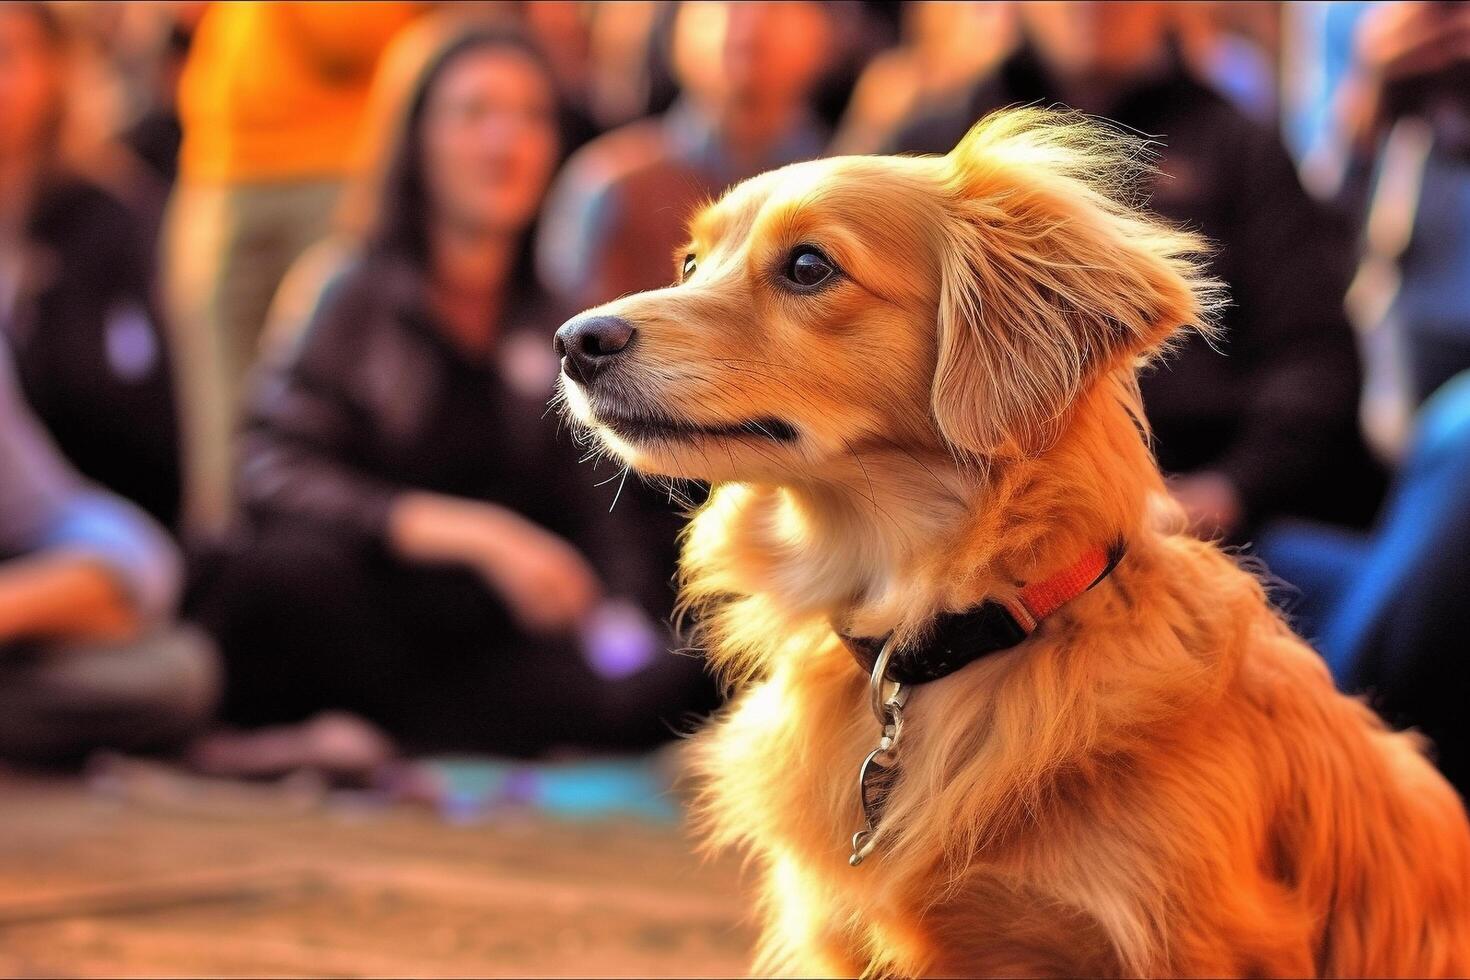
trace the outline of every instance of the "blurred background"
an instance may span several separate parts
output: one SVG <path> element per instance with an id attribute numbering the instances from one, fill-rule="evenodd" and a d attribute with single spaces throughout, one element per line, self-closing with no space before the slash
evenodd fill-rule
<path id="1" fill-rule="evenodd" d="M 1321 651 L 1339 685 L 1434 740 L 1437 763 L 1463 792 L 1470 784 L 1466 699 L 1470 585 L 1470 4 L 1457 2 L 1113 3 L 631 3 L 0 3 L 0 973 L 741 973 L 748 939 L 730 868 L 689 857 L 667 744 L 719 704 L 717 687 L 669 629 L 675 533 L 701 488 L 657 492 L 582 453 L 545 408 L 557 372 L 550 337 L 566 315 L 626 292 L 669 284 L 686 216 L 705 199 L 758 171 L 830 153 L 944 152 L 981 115 L 1009 104 L 1066 104 L 1157 139 L 1152 208 L 1211 237 L 1233 301 L 1215 347 L 1193 340 L 1143 381 L 1160 460 L 1196 529 L 1265 564 L 1291 623 Z"/>

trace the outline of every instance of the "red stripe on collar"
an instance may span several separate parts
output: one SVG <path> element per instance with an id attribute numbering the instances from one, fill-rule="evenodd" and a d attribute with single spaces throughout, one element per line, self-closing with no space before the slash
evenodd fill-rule
<path id="1" fill-rule="evenodd" d="M 1068 567 L 1041 581 L 1027 586 L 1020 591 L 1019 600 L 1035 624 L 1039 624 L 1063 605 L 1089 590 L 1110 568 L 1111 559 L 1108 550 L 1098 547 L 1089 551 Z"/>

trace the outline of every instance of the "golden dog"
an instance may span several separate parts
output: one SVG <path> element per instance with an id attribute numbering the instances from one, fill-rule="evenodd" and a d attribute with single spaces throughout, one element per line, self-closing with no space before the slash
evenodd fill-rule
<path id="1" fill-rule="evenodd" d="M 988 117 L 944 158 L 839 158 L 795 165 L 746 181 L 695 218 L 678 285 L 621 299 L 568 322 L 558 333 L 566 411 L 642 474 L 710 480 L 713 492 L 685 532 L 682 601 L 697 615 L 711 657 L 739 694 L 691 746 L 702 815 L 716 843 L 743 845 L 758 868 L 763 935 L 756 971 L 806 975 L 1043 975 L 1430 976 L 1470 972 L 1470 833 L 1461 801 L 1425 759 L 1414 737 L 1391 733 L 1363 704 L 1336 693 L 1321 659 L 1281 622 L 1255 578 L 1219 549 L 1185 535 L 1148 448 L 1134 372 L 1183 325 L 1206 329 L 1220 293 L 1200 267 L 1201 241 L 1135 211 L 1128 196 L 1141 147 L 1073 116 L 1027 109 Z M 909 691 L 900 747 L 884 751 L 866 862 L 852 868 L 847 839 L 864 823 L 856 772 L 879 735 L 866 677 L 840 636 L 889 638 L 891 650 L 923 649 L 938 617 L 990 601 L 1031 620 L 1020 643 Z M 1091 591 L 1069 568 L 1118 542 L 1127 552 Z M 1035 583 L 1066 586 L 1038 610 Z"/>

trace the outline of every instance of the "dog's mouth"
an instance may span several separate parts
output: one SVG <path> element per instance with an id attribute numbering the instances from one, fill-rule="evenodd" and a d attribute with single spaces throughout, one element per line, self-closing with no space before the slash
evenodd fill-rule
<path id="1" fill-rule="evenodd" d="M 762 417 L 734 423 L 703 424 L 661 416 L 636 414 L 598 409 L 594 413 L 595 421 L 629 442 L 670 441 L 687 441 L 711 437 L 734 438 L 751 438 L 780 443 L 796 442 L 798 436 L 794 427 L 783 420 L 773 417 Z"/>

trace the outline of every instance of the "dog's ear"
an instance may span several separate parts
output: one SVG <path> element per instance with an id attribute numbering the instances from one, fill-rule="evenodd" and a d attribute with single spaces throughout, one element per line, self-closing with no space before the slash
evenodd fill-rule
<path id="1" fill-rule="evenodd" d="M 1069 406 L 1087 385 L 1107 371 L 1157 352 L 1182 325 L 1206 326 L 1220 293 L 1197 262 L 1205 247 L 1198 237 L 1168 227 L 1137 210 L 1128 194 L 1146 168 L 1143 142 L 1070 113 L 1025 109 L 993 114 L 980 122 L 940 164 L 947 203 L 941 257 L 937 364 L 931 405 L 942 435 L 957 451 L 985 458 L 1039 452 L 1055 438 Z"/>

